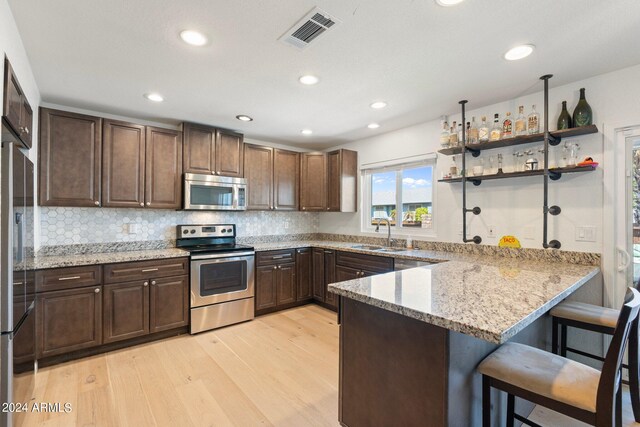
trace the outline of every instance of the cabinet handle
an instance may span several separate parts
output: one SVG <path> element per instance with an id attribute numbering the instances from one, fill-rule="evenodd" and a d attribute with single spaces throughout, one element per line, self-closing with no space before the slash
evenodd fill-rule
<path id="1" fill-rule="evenodd" d="M 142 203 L 141 201 L 140 206 L 143 207 L 144 205 L 143 201 Z"/>
<path id="2" fill-rule="evenodd" d="M 100 293 L 100 288 L 96 288 L 94 291 L 96 294 L 99 293 Z"/>
<path id="3" fill-rule="evenodd" d="M 332 254 L 333 252 L 334 251 L 326 250 L 323 252 L 326 254 Z"/>
<path id="4" fill-rule="evenodd" d="M 63 281 L 70 280 L 80 279 L 82 277 L 80 276 L 70 276 L 68 277 L 62 277 L 58 278 L 59 281 Z"/>
<path id="5" fill-rule="evenodd" d="M 156 285 L 156 281 L 154 280 L 152 280 L 151 283 L 151 285 Z"/>
<path id="6" fill-rule="evenodd" d="M 306 207 L 302 207 L 302 210 L 306 210 Z"/>
<path id="7" fill-rule="evenodd" d="M 99 204 L 99 201 L 94 201 L 94 205 L 99 206 L 100 202 Z"/>
<path id="8" fill-rule="evenodd" d="M 221 171 L 217 171 L 216 174 L 219 175 L 221 174 Z"/>
<path id="9" fill-rule="evenodd" d="M 331 208 L 327 207 L 326 210 L 329 211 L 330 209 Z"/>
<path id="10" fill-rule="evenodd" d="M 146 281 L 143 283 L 143 286 L 147 287 L 149 283 L 150 282 Z"/>
<path id="11" fill-rule="evenodd" d="M 211 171 L 211 174 L 215 175 L 217 173 L 215 171 Z"/>
<path id="12" fill-rule="evenodd" d="M 277 266 L 278 269 L 281 269 L 281 266 Z"/>
<path id="13" fill-rule="evenodd" d="M 13 285 L 15 286 L 19 286 L 25 284 L 22 282 L 14 282 Z"/>
<path id="14" fill-rule="evenodd" d="M 274 266 L 273 269 L 276 270 L 277 268 L 277 266 Z"/>
<path id="15" fill-rule="evenodd" d="M 147 269 L 142 269 L 141 271 L 143 272 L 147 272 L 158 271 L 158 268 L 149 268 Z"/>
<path id="16" fill-rule="evenodd" d="M 275 205 L 273 209 L 276 210 L 279 208 L 276 206 Z"/>
<path id="17" fill-rule="evenodd" d="M 152 204 L 150 202 L 146 202 L 146 206 L 150 206 Z"/>

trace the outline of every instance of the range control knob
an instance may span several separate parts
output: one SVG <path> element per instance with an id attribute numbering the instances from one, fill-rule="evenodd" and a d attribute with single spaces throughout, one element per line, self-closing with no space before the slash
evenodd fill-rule
<path id="1" fill-rule="evenodd" d="M 230 228 L 226 230 L 228 231 L 226 232 L 232 233 L 233 232 L 232 228 Z"/>
<path id="2" fill-rule="evenodd" d="M 183 229 L 183 234 L 188 234 L 189 232 L 186 228 L 184 231 Z"/>
<path id="3" fill-rule="evenodd" d="M 222 229 L 221 231 L 222 233 L 226 233 L 227 230 L 226 229 Z"/>
<path id="4" fill-rule="evenodd" d="M 191 229 L 190 232 L 191 234 L 195 234 L 196 232 L 196 230 L 195 229 Z"/>

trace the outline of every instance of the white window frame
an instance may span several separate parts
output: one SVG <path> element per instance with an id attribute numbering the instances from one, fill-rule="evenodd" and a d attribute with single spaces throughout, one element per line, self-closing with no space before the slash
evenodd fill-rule
<path id="1" fill-rule="evenodd" d="M 371 224 L 371 175 L 377 173 L 383 172 L 396 171 L 396 212 L 402 212 L 402 171 L 406 169 L 411 169 L 422 166 L 432 166 L 432 202 L 430 210 L 432 217 L 432 227 L 428 229 L 413 227 L 402 227 L 400 222 L 396 221 L 396 225 L 392 229 L 392 234 L 403 236 L 414 236 L 437 237 L 436 226 L 435 213 L 437 209 L 436 204 L 437 197 L 436 190 L 436 154 L 426 154 L 417 158 L 385 162 L 380 164 L 371 164 L 367 168 L 365 164 L 361 169 L 361 192 L 362 207 L 361 224 L 361 232 L 368 233 L 374 233 L 376 226 Z"/>

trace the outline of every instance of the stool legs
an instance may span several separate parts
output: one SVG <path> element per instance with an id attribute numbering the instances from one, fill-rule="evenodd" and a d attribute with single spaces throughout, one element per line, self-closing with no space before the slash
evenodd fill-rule
<path id="1" fill-rule="evenodd" d="M 491 427 L 491 393 L 490 380 L 487 376 L 483 375 L 482 380 L 482 427 Z"/>
<path id="2" fill-rule="evenodd" d="M 507 418 L 506 427 L 514 427 L 515 417 L 515 396 L 511 394 L 508 394 L 507 401 Z"/>
<path id="3" fill-rule="evenodd" d="M 567 356 L 567 325 L 562 323 L 561 327 L 560 340 L 560 354 L 563 358 Z"/>
<path id="4" fill-rule="evenodd" d="M 557 318 L 553 316 L 552 321 L 552 353 L 557 354 L 558 354 L 558 327 L 559 323 Z"/>
<path id="5" fill-rule="evenodd" d="M 639 377 L 640 373 L 639 360 L 639 338 L 638 334 L 640 333 L 638 319 L 636 319 L 631 329 L 630 334 L 629 341 L 628 362 L 629 382 L 631 402 L 635 420 L 636 422 L 640 422 L 640 390 Z"/>

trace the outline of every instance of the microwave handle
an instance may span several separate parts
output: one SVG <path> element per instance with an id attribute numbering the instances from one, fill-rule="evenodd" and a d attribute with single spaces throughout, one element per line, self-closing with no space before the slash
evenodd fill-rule
<path id="1" fill-rule="evenodd" d="M 233 190 L 233 198 L 232 205 L 233 203 L 233 208 L 237 208 L 238 207 L 239 199 L 239 189 L 238 187 L 234 187 Z"/>

